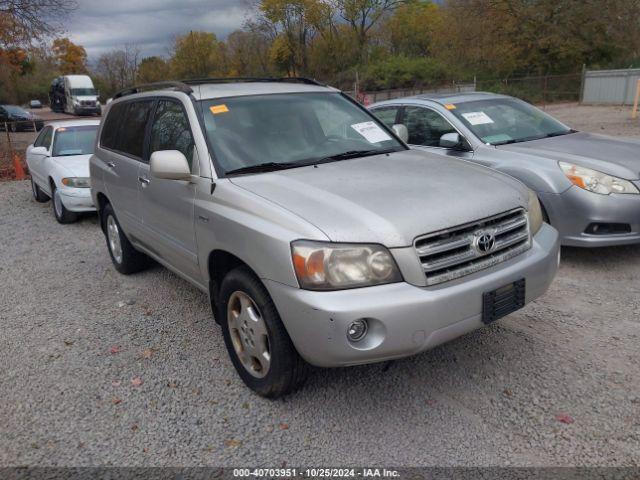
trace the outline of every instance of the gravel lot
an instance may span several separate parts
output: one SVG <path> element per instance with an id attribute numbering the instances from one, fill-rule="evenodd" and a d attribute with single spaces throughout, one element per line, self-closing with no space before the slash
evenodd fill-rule
<path id="1" fill-rule="evenodd" d="M 227 357 L 219 328 L 213 322 L 205 295 L 160 266 L 130 277 L 119 275 L 112 266 L 95 216 L 87 216 L 75 225 L 56 224 L 49 204 L 38 204 L 32 199 L 28 182 L 0 182 L 0 324 L 4 339 L 0 354 L 0 465 L 123 465 L 132 466 L 259 465 L 263 466 L 392 465 L 516 465 L 521 466 L 576 465 L 640 466 L 640 246 L 594 250 L 564 249 L 560 273 L 548 293 L 533 304 L 493 325 L 421 355 L 386 365 L 315 371 L 302 391 L 281 401 L 262 400 L 244 387 Z M 585 128 L 587 107 L 570 107 L 576 128 Z M 633 125 L 633 135 L 640 135 L 640 127 Z"/>

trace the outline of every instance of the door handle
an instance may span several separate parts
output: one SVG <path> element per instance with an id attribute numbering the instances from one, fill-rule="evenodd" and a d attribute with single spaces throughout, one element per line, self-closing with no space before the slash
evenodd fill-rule
<path id="1" fill-rule="evenodd" d="M 142 176 L 138 176 L 138 181 L 143 185 L 141 186 L 146 187 L 150 182 L 151 181 L 147 178 Z"/>
<path id="2" fill-rule="evenodd" d="M 105 163 L 107 164 L 106 165 L 110 168 L 112 169 L 116 167 L 116 166 L 115 162 L 110 161 Z"/>

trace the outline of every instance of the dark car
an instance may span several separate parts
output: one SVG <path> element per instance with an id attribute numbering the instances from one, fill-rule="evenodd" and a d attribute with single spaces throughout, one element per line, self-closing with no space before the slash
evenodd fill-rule
<path id="1" fill-rule="evenodd" d="M 42 129 L 44 125 L 44 123 L 42 119 L 18 106 L 12 105 L 0 105 L 0 128 L 3 130 L 9 130 L 14 132 L 21 131 L 38 131 Z"/>

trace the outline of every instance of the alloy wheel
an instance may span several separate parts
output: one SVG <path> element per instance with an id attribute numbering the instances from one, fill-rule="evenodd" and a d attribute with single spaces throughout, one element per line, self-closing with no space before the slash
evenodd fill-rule
<path id="1" fill-rule="evenodd" d="M 227 319 L 229 332 L 235 352 L 245 369 L 253 376 L 257 378 L 264 378 L 268 373 L 271 362 L 271 352 L 268 332 L 260 311 L 253 299 L 243 291 L 236 291 L 230 296 L 227 307 Z"/>
<path id="2" fill-rule="evenodd" d="M 114 259 L 118 264 L 122 263 L 122 249 L 120 240 L 119 229 L 117 224 L 113 216 L 109 215 L 107 219 L 107 235 L 109 246 Z"/>

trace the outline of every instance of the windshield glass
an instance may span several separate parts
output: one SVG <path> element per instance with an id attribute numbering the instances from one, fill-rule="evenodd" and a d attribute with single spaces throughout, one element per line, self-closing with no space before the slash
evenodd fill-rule
<path id="1" fill-rule="evenodd" d="M 92 154 L 94 151 L 94 147 L 98 125 L 88 125 L 84 126 L 62 127 L 56 130 L 53 146 L 53 156 L 66 156 Z"/>
<path id="2" fill-rule="evenodd" d="M 18 115 L 28 115 L 28 112 L 20 107 L 16 106 L 6 105 L 4 107 L 7 112 L 11 114 Z"/>
<path id="3" fill-rule="evenodd" d="M 74 88 L 72 89 L 71 90 L 71 95 L 74 96 L 95 96 L 97 91 L 93 88 Z"/>
<path id="4" fill-rule="evenodd" d="M 521 100 L 508 98 L 496 98 L 495 99 L 467 102 L 455 104 L 455 109 L 449 110 L 458 118 L 479 138 L 486 144 L 496 145 L 515 143 L 571 133 L 573 131 L 545 113 Z"/>
<path id="5" fill-rule="evenodd" d="M 405 148 L 374 118 L 338 93 L 302 93 L 290 94 L 255 95 L 202 101 L 201 105 L 204 117 L 206 130 L 214 155 L 225 172 L 268 164 L 275 168 L 283 164 L 302 165 L 345 154 L 345 158 L 352 158 L 363 152 L 369 155 Z"/>

